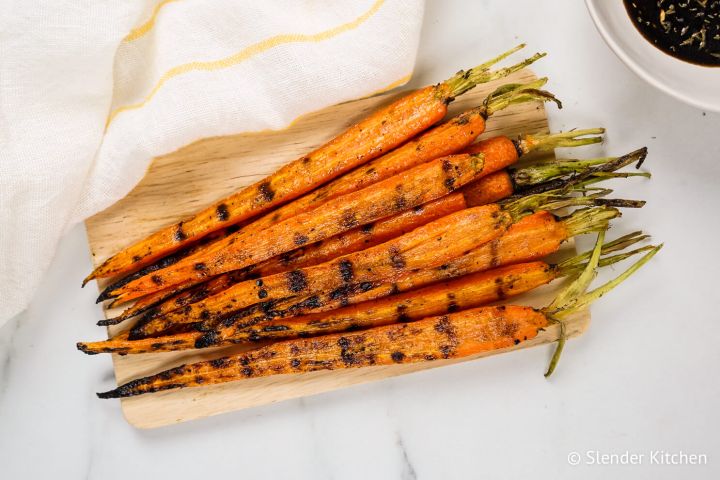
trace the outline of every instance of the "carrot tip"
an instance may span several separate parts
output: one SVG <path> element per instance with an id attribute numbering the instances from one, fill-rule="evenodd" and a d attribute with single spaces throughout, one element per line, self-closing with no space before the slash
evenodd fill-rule
<path id="1" fill-rule="evenodd" d="M 98 352 L 90 350 L 87 345 L 87 344 L 82 342 L 78 342 L 77 344 L 76 342 L 76 348 L 80 351 L 86 354 L 90 355 L 94 355 L 98 354 Z"/>
<path id="2" fill-rule="evenodd" d="M 121 398 L 123 396 L 118 390 L 120 389 L 115 389 L 105 392 L 100 392 L 96 393 L 97 397 L 101 399 Z"/>
<path id="3" fill-rule="evenodd" d="M 109 326 L 116 325 L 120 323 L 126 319 L 119 317 L 114 317 L 116 318 L 103 319 L 96 322 L 97 327 L 98 326 Z"/>

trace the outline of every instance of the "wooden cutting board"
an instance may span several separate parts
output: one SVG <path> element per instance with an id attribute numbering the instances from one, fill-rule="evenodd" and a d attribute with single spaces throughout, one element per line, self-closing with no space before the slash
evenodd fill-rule
<path id="1" fill-rule="evenodd" d="M 146 236 L 158 228 L 176 221 L 248 184 L 252 183 L 320 145 L 379 106 L 386 104 L 403 93 L 393 92 L 333 106 L 298 119 L 288 129 L 203 139 L 172 153 L 155 159 L 143 180 L 127 197 L 86 221 L 86 227 L 93 259 L 96 265 L 120 249 Z M 307 396 L 348 386 L 478 358 L 484 355 L 474 357 L 421 364 L 388 366 L 251 379 L 222 385 L 151 394 L 120 400 L 124 415 L 131 424 L 140 428 L 151 428 L 297 397 Z M 116 380 L 120 383 L 183 363 L 221 356 L 218 350 L 228 353 L 228 348 L 216 348 L 195 352 L 161 353 L 124 356 L 113 355 Z M 498 113 L 489 120 L 486 132 L 481 138 L 499 135 L 546 132 L 548 128 L 544 107 L 539 102 L 514 106 Z M 480 104 L 501 82 L 494 82 L 477 88 L 457 99 L 450 107 L 451 115 Z M 541 306 L 547 303 L 559 287 L 555 283 L 516 299 L 515 303 Z M 542 332 L 533 340 L 502 352 L 556 341 L 558 331 L 555 327 Z M 573 336 L 582 333 L 589 323 L 589 313 L 581 312 L 568 322 L 568 333 Z M 529 70 L 524 70 L 503 81 L 529 81 L 536 78 Z M 106 310 L 106 316 L 115 316 L 120 310 Z M 566 245 L 564 255 L 574 251 L 573 245 Z M 113 334 L 129 326 L 114 327 Z M 246 347 L 236 346 L 229 349 L 234 352 Z M 537 366 L 539 375 L 543 366 Z"/>

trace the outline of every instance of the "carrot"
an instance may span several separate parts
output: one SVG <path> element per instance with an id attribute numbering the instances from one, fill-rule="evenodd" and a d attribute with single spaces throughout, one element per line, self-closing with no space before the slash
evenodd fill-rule
<path id="1" fill-rule="evenodd" d="M 559 324 L 561 328 L 560 339 L 564 339 L 563 331 L 564 319 L 608 292 L 650 260 L 662 246 L 656 247 L 618 277 L 590 292 L 586 292 L 597 268 L 603 236 L 601 232 L 596 247 L 586 268 L 570 286 L 561 292 L 551 304 L 540 310 L 528 307 L 509 305 L 476 308 L 446 315 L 428 317 L 414 322 L 382 326 L 359 332 L 327 335 L 308 339 L 294 339 L 269 345 L 252 351 L 188 365 L 181 365 L 157 374 L 131 381 L 107 392 L 97 394 L 99 398 L 118 398 L 180 388 L 202 386 L 271 375 L 354 368 L 369 366 L 429 362 L 441 359 L 460 358 L 510 347 L 534 339 L 540 330 Z M 550 375 L 556 366 L 560 350 L 560 343 L 546 375 Z"/>
<path id="2" fill-rule="evenodd" d="M 307 244 L 312 243 L 364 224 L 443 196 L 478 177 L 502 169 L 504 165 L 487 164 L 480 154 L 446 156 L 417 166 L 362 189 L 328 200 L 315 210 L 305 211 L 257 232 L 252 228 L 239 232 L 213 244 L 211 248 L 190 256 L 171 266 L 135 280 L 109 293 L 109 298 L 133 299 L 194 278 L 199 279 L 248 266 Z M 545 98 L 549 95 L 533 89 L 525 90 L 525 86 L 499 87 L 499 97 L 511 99 L 527 96 Z"/>
<path id="3" fill-rule="evenodd" d="M 563 219 L 544 211 L 525 217 L 513 225 L 501 236 L 435 268 L 424 268 L 406 273 L 394 280 L 377 282 L 372 288 L 365 291 L 357 286 L 350 286 L 345 296 L 337 298 L 331 293 L 314 294 L 304 297 L 287 299 L 271 304 L 266 310 L 249 308 L 219 320 L 205 320 L 194 328 L 208 332 L 195 343 L 198 348 L 212 346 L 231 336 L 239 328 L 245 328 L 274 319 L 325 312 L 345 306 L 382 298 L 451 279 L 507 265 L 538 260 L 558 250 L 563 242 L 574 236 L 607 228 L 609 220 L 620 215 L 618 210 L 608 207 L 599 207 L 592 209 L 578 211 Z M 183 322 L 179 317 L 173 322 Z"/>
<path id="4" fill-rule="evenodd" d="M 530 64 L 545 55 L 539 54 L 508 68 L 491 71 L 489 67 L 525 46 L 521 45 L 469 71 L 460 72 L 444 82 L 409 93 L 349 128 L 329 142 L 307 155 L 285 166 L 267 178 L 232 195 L 202 210 L 191 217 L 160 230 L 143 240 L 130 246 L 103 262 L 84 281 L 127 273 L 142 267 L 216 230 L 248 219 L 299 196 L 357 166 L 367 162 L 396 147 L 441 120 L 447 113 L 447 104 L 478 84 L 501 78 Z"/>
<path id="5" fill-rule="evenodd" d="M 100 320 L 99 325 L 115 324 L 152 308 L 154 315 L 165 313 L 206 297 L 253 275 L 263 276 L 299 267 L 314 265 L 330 258 L 358 250 L 360 246 L 368 247 L 403 233 L 414 226 L 419 226 L 423 220 L 419 216 L 402 213 L 396 216 L 381 220 L 371 228 L 364 226 L 316 244 L 301 248 L 240 271 L 222 275 L 193 289 L 189 288 L 196 284 L 202 283 L 204 279 L 193 279 L 145 297 L 114 319 Z M 585 161 L 563 168 L 557 163 L 550 167 L 532 168 L 532 173 L 526 173 L 524 168 L 514 169 L 509 173 L 497 172 L 481 179 L 463 188 L 462 192 L 471 207 L 494 202 L 512 194 L 515 187 L 542 183 L 560 174 L 577 173 L 588 166 L 596 164 Z M 473 153 L 491 154 L 494 149 L 514 156 L 513 164 L 520 156 L 536 151 L 549 150 L 559 146 L 572 147 L 587 145 L 601 141 L 601 137 L 595 135 L 604 133 L 604 129 L 587 129 L 548 135 L 521 135 L 515 141 L 503 136 L 482 141 L 470 147 Z M 106 298 L 111 291 L 127 283 L 123 280 L 123 284 L 111 285 L 103 292 L 98 300 Z M 434 218 L 429 203 L 421 212 L 423 217 L 429 220 Z M 451 194 L 446 201 L 442 198 L 433 203 L 437 205 L 453 203 Z M 515 146 L 514 150 L 509 147 L 510 142 Z M 543 168 L 547 171 L 546 175 L 541 174 Z"/>
<path id="6" fill-rule="evenodd" d="M 257 277 L 261 277 L 322 263 L 336 257 L 374 246 L 406 233 L 429 222 L 467 207 L 463 194 L 458 191 L 449 195 L 381 220 L 346 232 L 308 246 L 300 248 L 249 267 L 219 275 L 193 288 L 186 288 L 168 300 L 167 289 L 143 298 L 116 318 L 98 322 L 99 325 L 116 324 L 139 313 L 147 311 L 147 316 L 154 317 L 167 313 L 220 292 L 241 281 Z M 491 179 L 489 183 L 494 187 L 500 179 Z"/>
<path id="7" fill-rule="evenodd" d="M 256 327 L 239 328 L 221 341 L 215 342 L 215 346 L 230 344 L 302 337 L 370 328 L 397 322 L 406 322 L 433 315 L 437 315 L 475 307 L 521 294 L 581 269 L 589 254 L 585 253 L 558 264 L 550 264 L 538 261 L 511 265 L 465 276 L 457 279 L 375 301 L 370 301 L 332 311 L 282 320 L 271 320 Z M 197 347 L 196 343 L 204 333 L 195 331 L 157 338 L 129 340 L 127 333 L 106 341 L 77 344 L 78 349 L 88 354 L 107 353 L 132 354 L 183 350 Z M 648 237 L 636 232 L 603 246 L 602 254 L 621 250 Z M 600 260 L 600 266 L 610 265 L 652 247 L 644 247 L 630 252 L 611 256 Z"/>
<path id="8" fill-rule="evenodd" d="M 276 300 L 289 299 L 319 292 L 330 292 L 331 296 L 340 301 L 353 290 L 370 290 L 379 279 L 391 279 L 413 269 L 437 266 L 501 235 L 512 222 L 512 216 L 495 204 L 459 211 L 433 221 L 397 238 L 371 248 L 343 256 L 321 264 L 239 283 L 218 294 L 161 317 L 138 323 L 131 331 L 131 338 L 140 338 L 162 332 L 175 325 L 213 319 L 226 315 L 247 307 L 261 308 Z"/>
<path id="9" fill-rule="evenodd" d="M 521 218 L 526 212 L 542 209 L 544 197 L 555 201 L 555 194 L 537 194 L 535 203 L 528 198 L 507 204 L 501 209 L 495 204 L 472 208 L 449 215 L 386 243 L 315 266 L 239 283 L 209 298 L 163 316 L 139 322 L 131 331 L 131 340 L 155 335 L 182 324 L 201 322 L 208 328 L 214 328 L 218 321 L 232 314 L 242 317 L 261 311 L 265 315 L 295 315 L 306 309 L 331 309 L 348 304 L 350 296 L 372 291 L 384 282 L 396 280 L 416 269 L 428 269 L 444 265 L 449 261 L 494 239 L 498 239 L 513 219 Z M 563 205 L 590 204 L 597 195 L 564 199 Z M 301 278 L 303 288 L 293 288 L 293 281 Z M 474 215 L 480 215 L 472 227 L 467 224 Z M 289 306 L 284 311 L 278 306 L 284 303 Z"/>

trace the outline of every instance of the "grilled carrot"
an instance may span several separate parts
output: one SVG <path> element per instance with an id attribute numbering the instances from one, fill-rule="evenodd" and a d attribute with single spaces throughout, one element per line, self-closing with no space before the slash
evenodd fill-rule
<path id="1" fill-rule="evenodd" d="M 198 348 L 213 346 L 231 336 L 239 329 L 245 328 L 277 318 L 282 318 L 330 311 L 344 306 L 382 298 L 462 276 L 516 263 L 535 261 L 557 251 L 562 243 L 574 236 L 607 228 L 609 220 L 620 215 L 619 210 L 609 207 L 599 207 L 591 209 L 578 211 L 563 219 L 544 211 L 526 217 L 514 224 L 501 236 L 435 268 L 425 268 L 405 273 L 395 280 L 382 281 L 365 291 L 356 284 L 345 289 L 346 296 L 338 298 L 331 293 L 323 293 L 276 302 L 265 309 L 249 308 L 215 321 L 204 320 L 202 324 L 195 325 L 196 329 L 208 332 L 195 342 Z"/>
<path id="2" fill-rule="evenodd" d="M 564 338 L 562 330 L 565 317 L 604 295 L 636 271 L 658 252 L 660 247 L 655 248 L 618 277 L 590 292 L 586 292 L 597 268 L 603 236 L 601 232 L 596 247 L 586 268 L 570 286 L 561 292 L 552 303 L 543 309 L 508 305 L 472 309 L 440 316 L 434 316 L 413 322 L 382 326 L 359 332 L 327 335 L 308 339 L 294 339 L 272 344 L 252 351 L 188 365 L 181 365 L 157 374 L 131 381 L 107 392 L 97 394 L 101 398 L 118 398 L 180 388 L 201 386 L 272 375 L 353 368 L 368 366 L 426 362 L 442 359 L 459 358 L 514 346 L 532 339 L 542 330 L 557 324 L 561 326 L 560 339 Z M 558 348 L 546 376 L 554 370 L 561 350 Z"/>
<path id="3" fill-rule="evenodd" d="M 129 300 L 196 278 L 200 279 L 251 265 L 307 244 L 312 243 L 440 197 L 483 175 L 502 169 L 506 165 L 486 161 L 481 154 L 468 154 L 443 157 L 415 167 L 359 190 L 328 200 L 315 210 L 304 211 L 262 230 L 246 229 L 213 244 L 210 248 L 186 258 L 171 266 L 133 281 L 109 293 L 110 298 Z M 526 90 L 524 86 L 513 85 L 498 88 L 499 96 L 511 99 L 526 96 L 545 98 L 550 94 L 540 93 L 535 89 Z"/>
<path id="4" fill-rule="evenodd" d="M 494 204 L 472 208 L 449 215 L 386 243 L 315 266 L 239 283 L 214 296 L 163 316 L 139 322 L 131 331 L 131 338 L 135 339 L 158 334 L 179 325 L 203 321 L 206 328 L 214 328 L 218 321 L 232 314 L 246 316 L 263 311 L 263 315 L 298 314 L 300 309 L 317 308 L 329 309 L 347 304 L 351 295 L 372 291 L 384 282 L 396 280 L 416 269 L 429 269 L 439 266 L 500 236 L 513 219 L 521 218 L 526 212 L 542 209 L 544 199 L 551 199 L 549 204 L 554 204 L 555 194 L 535 194 L 536 203 L 527 198 L 504 205 L 501 210 Z M 567 198 L 562 205 L 590 204 L 596 195 L 584 197 Z M 464 224 L 474 215 L 478 215 L 478 222 L 471 227 Z M 294 279 L 302 279 L 302 288 L 293 288 Z M 292 303 L 283 313 L 279 305 L 284 304 Z M 322 301 L 320 294 L 327 296 Z M 453 226 L 450 232 L 448 224 Z"/>
<path id="5" fill-rule="evenodd" d="M 462 71 L 445 81 L 410 93 L 372 114 L 311 153 L 285 166 L 267 178 L 234 194 L 229 197 L 206 208 L 189 218 L 160 230 L 143 240 L 128 247 L 107 260 L 92 272 L 84 281 L 122 274 L 142 267 L 216 230 L 248 219 L 299 196 L 357 166 L 367 162 L 396 147 L 441 120 L 446 114 L 448 104 L 456 97 L 471 89 L 478 84 L 501 78 L 532 63 L 543 55 L 539 54 L 508 68 L 491 71 L 490 67 L 525 45 L 521 45 L 473 69 Z"/>
<path id="6" fill-rule="evenodd" d="M 459 211 L 441 218 L 385 243 L 317 265 L 273 275 L 259 279 L 241 282 L 213 296 L 161 317 L 138 323 L 131 331 L 131 338 L 139 338 L 160 333 L 175 325 L 213 319 L 226 315 L 247 307 L 264 308 L 272 301 L 293 298 L 318 292 L 327 292 L 340 301 L 351 292 L 348 286 L 367 291 L 374 287 L 373 283 L 381 279 L 393 279 L 412 269 L 437 266 L 501 235 L 512 222 L 512 216 L 494 204 Z"/>
<path id="7" fill-rule="evenodd" d="M 115 324 L 152 308 L 154 314 L 162 314 L 206 297 L 253 275 L 264 276 L 299 267 L 310 266 L 331 258 L 377 244 L 384 238 L 390 238 L 421 224 L 420 216 L 403 213 L 377 222 L 372 226 L 363 226 L 327 240 L 289 252 L 278 258 L 274 258 L 240 271 L 235 271 L 203 283 L 203 279 L 193 279 L 142 298 L 117 318 L 99 321 L 99 325 Z M 562 174 L 576 173 L 596 163 L 582 162 L 559 162 L 526 172 L 524 168 L 512 169 L 508 173 L 498 172 L 462 188 L 462 193 L 471 207 L 494 202 L 514 193 L 511 189 L 544 182 Z M 471 146 L 472 152 L 491 156 L 493 150 L 499 150 L 504 154 L 515 155 L 513 163 L 522 155 L 536 151 L 549 150 L 560 146 L 574 147 L 598 143 L 602 138 L 596 135 L 604 133 L 604 129 L 586 129 L 548 135 L 522 135 L 514 140 L 504 137 L 491 138 Z M 449 204 L 454 202 L 452 194 L 425 206 L 420 214 L 429 220 L 433 218 L 431 205 Z M 103 292 L 98 300 L 103 300 L 113 290 L 128 282 L 124 281 L 120 284 L 111 285 Z M 514 143 L 515 149 L 508 148 L 509 143 Z M 203 285 L 191 289 L 197 282 Z M 565 168 L 560 165 L 569 163 Z M 402 222 L 410 222 L 407 226 Z"/>
<path id="8" fill-rule="evenodd" d="M 193 288 L 184 287 L 183 291 L 169 299 L 165 290 L 143 298 L 116 318 L 98 322 L 99 325 L 116 324 L 139 313 L 150 310 L 146 316 L 155 317 L 173 311 L 219 292 L 241 281 L 253 278 L 266 276 L 302 267 L 316 265 L 342 255 L 377 245 L 390 239 L 404 234 L 429 222 L 467 207 L 463 193 L 456 192 L 439 199 L 367 225 L 359 227 L 328 239 L 295 250 L 244 269 L 232 271 L 218 276 Z M 489 176 L 487 182 L 483 182 L 497 191 L 500 183 L 506 179 Z"/>
<path id="9" fill-rule="evenodd" d="M 584 253 L 556 265 L 538 261 L 511 265 L 465 276 L 457 279 L 375 301 L 370 301 L 332 311 L 282 320 L 272 320 L 255 327 L 237 329 L 233 334 L 215 344 L 217 346 L 230 344 L 303 337 L 371 328 L 397 322 L 413 321 L 428 316 L 437 315 L 475 307 L 521 294 L 581 269 L 589 254 Z M 127 333 L 106 341 L 77 344 L 78 349 L 88 354 L 106 353 L 131 354 L 184 350 L 194 348 L 204 333 L 195 331 L 157 338 L 129 340 Z M 620 250 L 647 237 L 637 232 L 603 246 L 602 254 Z M 600 260 L 600 266 L 612 264 L 653 247 L 643 247 L 630 252 L 614 255 Z"/>

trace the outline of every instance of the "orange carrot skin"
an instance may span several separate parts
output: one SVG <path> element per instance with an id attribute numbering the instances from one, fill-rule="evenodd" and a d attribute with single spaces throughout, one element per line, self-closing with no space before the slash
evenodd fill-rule
<path id="1" fill-rule="evenodd" d="M 249 225 L 246 230 L 258 231 L 316 207 L 333 198 L 362 189 L 426 162 L 455 153 L 471 144 L 485 129 L 485 120 L 484 107 L 479 107 L 467 111 L 411 140 L 392 151 L 340 177 L 328 184 L 268 214 Z"/>
<path id="2" fill-rule="evenodd" d="M 462 192 L 468 207 L 484 205 L 494 203 L 507 198 L 515 193 L 512 179 L 506 170 L 502 170 L 481 178 L 463 187 Z"/>
<path id="3" fill-rule="evenodd" d="M 155 318 L 218 293 L 241 281 L 256 277 L 262 277 L 298 268 L 316 265 L 340 256 L 374 246 L 406 233 L 420 226 L 454 212 L 464 209 L 467 205 L 463 194 L 457 192 L 412 209 L 347 232 L 268 260 L 245 270 L 238 270 L 217 276 L 194 288 L 188 289 L 188 284 L 180 284 L 181 292 L 174 296 L 179 290 L 166 294 L 142 297 L 137 303 L 126 310 L 118 319 L 125 319 L 147 310 L 148 318 Z"/>
<path id="4" fill-rule="evenodd" d="M 512 222 L 511 217 L 496 205 L 492 204 L 463 210 L 446 216 L 418 228 L 407 234 L 371 248 L 337 258 L 323 264 L 273 275 L 259 279 L 241 282 L 213 296 L 182 309 L 137 325 L 133 329 L 132 337 L 137 338 L 156 334 L 176 325 L 217 319 L 247 307 L 267 305 L 267 302 L 328 292 L 329 298 L 342 302 L 355 285 L 367 285 L 367 289 L 380 280 L 391 281 L 415 269 L 436 267 L 440 265 L 500 236 Z M 319 301 L 314 301 L 311 306 L 320 307 Z"/>
<path id="5" fill-rule="evenodd" d="M 258 265 L 257 269 L 253 269 L 253 273 L 262 277 L 289 270 L 323 263 L 337 257 L 375 246 L 407 233 L 430 222 L 467 208 L 464 194 L 456 192 L 446 196 L 401 212 L 395 215 L 362 226 L 308 246 L 309 247 L 290 252 L 290 254 L 271 259 Z"/>
<path id="6" fill-rule="evenodd" d="M 568 240 L 568 233 L 565 225 L 549 212 L 541 211 L 526 217 L 511 225 L 502 236 L 434 269 L 425 269 L 408 273 L 396 281 L 366 292 L 361 292 L 347 299 L 352 304 L 383 297 L 394 293 L 407 291 L 425 286 L 435 282 L 455 278 L 472 273 L 484 271 L 502 266 L 539 260 L 550 254 L 558 251 L 562 243 Z M 315 313 L 311 310 L 304 313 Z"/>
<path id="7" fill-rule="evenodd" d="M 414 209 L 376 222 L 368 234 L 368 227 L 360 227 L 335 237 L 266 261 L 248 271 L 249 274 L 265 276 L 294 268 L 314 265 L 338 256 L 359 250 L 361 246 L 367 248 L 404 233 L 410 229 L 421 225 L 425 220 L 429 221 L 467 206 L 478 206 L 494 203 L 510 196 L 514 193 L 512 181 L 509 174 L 503 170 L 489 175 L 467 185 L 461 189 L 463 202 L 457 192 L 424 205 L 421 213 Z M 246 279 L 245 275 L 234 275 L 230 272 L 209 280 L 200 287 L 188 290 L 191 286 L 203 280 L 193 280 L 141 298 L 119 316 L 118 320 L 126 319 L 152 309 L 150 317 L 157 317 L 219 292 L 240 281 Z"/>
<path id="8" fill-rule="evenodd" d="M 217 342 L 213 346 L 269 340 L 303 337 L 371 328 L 398 322 L 407 322 L 430 316 L 476 307 L 523 293 L 550 282 L 558 275 L 554 267 L 543 262 L 532 262 L 503 267 L 462 277 L 458 279 L 374 301 L 366 302 L 332 311 L 282 320 L 272 320 L 253 327 L 236 329 L 234 333 Z M 78 344 L 78 348 L 86 353 L 110 353 L 131 354 L 191 349 L 196 347 L 195 342 L 202 336 L 202 332 L 189 332 L 165 337 L 129 340 L 127 335 L 105 341 Z"/>
<path id="9" fill-rule="evenodd" d="M 322 208 L 302 213 L 259 232 L 247 234 L 240 232 L 218 242 L 208 251 L 191 256 L 167 268 L 130 282 L 111 294 L 127 300 L 141 296 L 193 278 L 202 278 L 249 266 L 304 245 L 309 244 L 439 198 L 482 176 L 493 172 L 485 170 L 483 156 L 463 154 L 444 157 L 424 164 L 377 183 L 357 192 L 350 193 L 326 202 Z"/>
<path id="10" fill-rule="evenodd" d="M 176 367 L 161 373 L 131 381 L 109 392 L 98 395 L 102 398 L 118 398 L 172 389 L 216 384 L 250 378 L 325 370 L 335 370 L 373 366 L 427 362 L 443 359 L 459 358 L 510 347 L 536 337 L 540 330 L 549 326 L 549 322 L 543 313 L 531 307 L 509 306 L 483 307 L 440 316 L 430 317 L 415 322 L 389 325 L 354 333 L 335 334 L 305 339 L 295 339 L 273 344 L 245 353 Z"/>
<path id="11" fill-rule="evenodd" d="M 130 246 L 107 260 L 90 275 L 88 279 L 109 277 L 140 268 L 216 230 L 248 219 L 295 198 L 340 175 L 387 152 L 441 120 L 447 114 L 447 102 L 450 89 L 445 83 L 434 86 L 429 86 L 406 95 L 352 126 L 332 140 L 309 154 L 285 166 L 265 179 L 234 194 L 208 207 L 189 218 L 160 230 L 141 241 Z"/>
<path id="12" fill-rule="evenodd" d="M 544 262 L 531 262 L 502 267 L 461 277 L 453 280 L 377 300 L 365 302 L 336 310 L 282 320 L 271 320 L 250 328 L 238 328 L 235 333 L 227 338 L 229 344 L 270 339 L 282 339 L 371 328 L 398 322 L 408 322 L 431 316 L 445 314 L 476 307 L 524 293 L 554 280 L 558 270 Z"/>
<path id="13" fill-rule="evenodd" d="M 539 212 L 522 219 L 514 224 L 498 239 L 471 250 L 467 253 L 436 268 L 426 268 L 404 273 L 400 278 L 379 285 L 367 291 L 353 290 L 340 300 L 328 295 L 322 295 L 308 302 L 308 298 L 296 299 L 280 302 L 273 307 L 271 314 L 279 318 L 325 312 L 345 306 L 376 299 L 426 286 L 433 283 L 495 268 L 501 266 L 537 260 L 558 250 L 561 244 L 569 238 L 564 224 L 553 215 L 547 212 Z M 274 318 L 264 315 L 236 318 L 234 322 L 222 322 L 216 329 L 213 335 L 215 340 L 220 340 L 233 333 L 238 326 L 248 327 Z"/>

